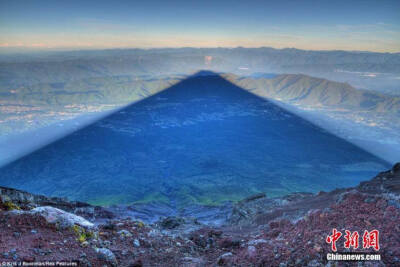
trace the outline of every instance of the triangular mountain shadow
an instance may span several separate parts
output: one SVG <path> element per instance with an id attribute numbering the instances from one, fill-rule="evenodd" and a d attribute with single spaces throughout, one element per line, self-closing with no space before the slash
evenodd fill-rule
<path id="1" fill-rule="evenodd" d="M 238 200 L 255 193 L 264 192 L 271 196 L 285 194 L 295 191 L 308 191 L 314 192 L 355 185 L 362 179 L 367 179 L 386 167 L 387 163 L 346 141 L 326 132 L 318 127 L 264 99 L 254 95 L 211 72 L 199 72 L 165 90 L 121 110 L 2 168 L 0 185 L 7 186 L 51 196 L 60 196 L 102 205 L 141 202 L 165 202 L 177 207 L 191 203 L 212 204 L 221 203 L 227 200 Z"/>

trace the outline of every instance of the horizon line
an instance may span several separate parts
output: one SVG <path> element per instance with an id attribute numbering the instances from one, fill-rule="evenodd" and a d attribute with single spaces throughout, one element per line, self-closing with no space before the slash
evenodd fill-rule
<path id="1" fill-rule="evenodd" d="M 0 53 L 7 54 L 29 53 L 34 52 L 66 52 L 89 51 L 96 51 L 119 50 L 147 50 L 145 51 L 153 50 L 176 49 L 233 49 L 262 49 L 285 50 L 297 50 L 302 51 L 325 52 L 337 52 L 360 53 L 368 53 L 391 54 L 400 54 L 400 50 L 396 52 L 384 51 L 362 50 L 329 49 L 305 49 L 293 47 L 285 47 L 279 48 L 271 46 L 259 46 L 255 47 L 237 46 L 212 46 L 208 47 L 194 46 L 181 46 L 139 47 L 130 46 L 124 47 L 58 47 L 50 47 L 28 46 L 0 46 Z"/>

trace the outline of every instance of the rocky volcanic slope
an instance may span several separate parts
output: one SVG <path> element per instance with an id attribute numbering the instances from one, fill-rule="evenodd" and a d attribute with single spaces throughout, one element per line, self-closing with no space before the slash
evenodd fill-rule
<path id="1" fill-rule="evenodd" d="M 171 217 L 166 218 L 154 224 L 145 224 L 134 219 L 121 219 L 108 210 L 100 207 L 94 207 L 84 203 L 72 202 L 57 198 L 47 198 L 12 189 L 0 187 L 0 262 L 25 261 L 79 261 L 79 266 L 351 266 L 355 265 L 376 266 L 400 266 L 400 162 L 390 170 L 379 174 L 373 179 L 354 188 L 340 189 L 330 192 L 321 192 L 317 194 L 297 193 L 280 198 L 269 198 L 262 194 L 248 198 L 234 205 L 229 219 L 223 227 L 212 227 L 200 224 L 195 219 Z M 326 262 L 326 254 L 331 252 L 330 245 L 325 242 L 325 237 L 332 232 L 332 227 L 342 231 L 346 230 L 363 232 L 379 229 L 382 261 L 357 263 L 353 262 Z M 343 239 L 337 243 L 338 252 L 352 251 L 343 247 Z M 359 249 L 355 252 L 374 252 L 373 250 Z"/>

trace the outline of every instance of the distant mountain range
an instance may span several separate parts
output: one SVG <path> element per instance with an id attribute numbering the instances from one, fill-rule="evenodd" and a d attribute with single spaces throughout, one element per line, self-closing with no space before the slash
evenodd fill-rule
<path id="1" fill-rule="evenodd" d="M 263 77 L 244 77 L 232 74 L 223 74 L 224 77 L 238 85 L 258 95 L 295 104 L 314 107 L 332 107 L 390 113 L 391 114 L 400 114 L 400 96 L 391 96 L 371 91 L 359 90 L 346 83 L 336 82 L 300 74 L 285 74 Z M 115 76 L 113 77 L 105 77 L 87 78 L 80 80 L 61 83 L 45 83 L 21 87 L 10 90 L 1 89 L 0 94 L 2 98 L 10 103 L 20 103 L 36 105 L 58 105 L 81 104 L 102 104 L 106 103 L 121 104 L 128 103 L 146 97 L 178 82 L 183 76 L 150 78 L 145 76 Z"/>
<path id="2" fill-rule="evenodd" d="M 366 72 L 400 74 L 400 53 L 382 53 L 335 51 L 311 51 L 295 49 L 276 49 L 266 47 L 262 48 L 193 48 L 159 49 L 123 49 L 87 51 L 53 52 L 29 54 L 0 55 L 0 86 L 15 86 L 30 85 L 40 83 L 64 82 L 92 77 L 131 75 L 189 74 L 197 70 L 206 68 L 215 71 L 238 73 L 261 72 L 286 73 L 300 73 L 330 78 L 335 71 L 346 72 Z M 342 77 L 342 73 L 336 73 L 335 77 L 348 79 L 348 76 Z"/>
<path id="3" fill-rule="evenodd" d="M 400 115 L 400 97 L 389 96 L 375 92 L 359 90 L 346 83 L 335 82 L 324 79 L 312 77 L 301 74 L 283 74 L 272 78 L 244 78 L 234 75 L 226 75 L 225 77 L 236 84 L 252 92 L 262 96 L 287 102 L 306 106 L 319 107 L 332 107 L 373 111 L 378 112 L 387 112 Z"/>

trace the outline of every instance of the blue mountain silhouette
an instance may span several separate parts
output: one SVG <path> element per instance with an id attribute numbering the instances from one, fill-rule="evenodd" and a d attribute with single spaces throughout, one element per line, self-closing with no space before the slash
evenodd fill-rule
<path id="1" fill-rule="evenodd" d="M 388 166 L 386 162 L 344 140 L 329 133 L 267 100 L 254 95 L 231 83 L 216 73 L 202 71 L 154 95 L 131 105 L 0 169 L 0 185 L 25 190 L 33 193 L 65 197 L 101 205 L 141 202 L 164 202 L 179 206 L 192 203 L 217 204 L 229 200 L 238 200 L 254 193 L 265 192 L 270 196 L 283 195 L 290 192 L 303 191 L 314 192 L 354 185 Z"/>

